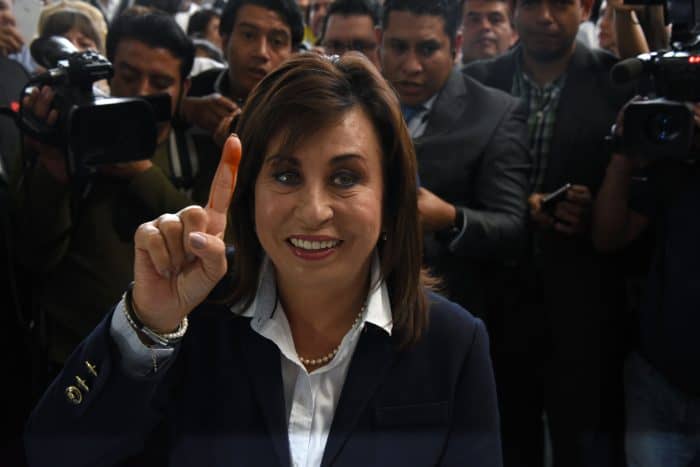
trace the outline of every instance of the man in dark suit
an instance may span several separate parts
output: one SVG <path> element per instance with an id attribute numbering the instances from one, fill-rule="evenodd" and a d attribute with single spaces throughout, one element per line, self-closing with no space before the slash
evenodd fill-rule
<path id="1" fill-rule="evenodd" d="M 523 243 L 529 162 L 526 144 L 525 115 L 517 100 L 500 91 L 489 89 L 452 69 L 455 52 L 460 46 L 461 36 L 457 32 L 460 17 L 452 4 L 445 1 L 409 0 L 390 0 L 384 4 L 381 57 L 384 75 L 397 90 L 415 147 L 419 164 L 419 209 L 426 234 L 425 251 L 427 263 L 444 279 L 450 297 L 478 315 L 484 312 L 482 288 L 482 261 L 508 257 Z"/>
<path id="2" fill-rule="evenodd" d="M 589 227 L 591 201 L 600 186 L 609 157 L 604 140 L 619 109 L 629 95 L 627 89 L 614 89 L 608 75 L 616 59 L 603 51 L 593 51 L 574 41 L 580 23 L 589 16 L 592 0 L 516 0 L 514 19 L 522 44 L 501 57 L 468 65 L 463 71 L 486 84 L 521 97 L 529 107 L 530 149 L 533 161 L 530 229 L 532 236 L 531 250 L 514 271 L 512 288 L 503 291 L 501 335 L 493 338 L 502 344 L 494 351 L 503 425 L 506 465 L 542 465 L 543 411 L 545 412 L 553 447 L 554 465 L 617 465 L 621 445 L 620 342 L 617 323 L 624 304 L 622 294 L 624 289 L 615 259 L 594 252 Z M 542 203 L 543 195 L 571 182 L 562 202 L 545 208 Z"/>

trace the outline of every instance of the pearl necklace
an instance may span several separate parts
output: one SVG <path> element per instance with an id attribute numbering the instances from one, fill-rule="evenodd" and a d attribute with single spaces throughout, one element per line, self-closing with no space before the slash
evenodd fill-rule
<path id="1" fill-rule="evenodd" d="M 339 344 L 330 352 L 324 356 L 315 359 L 311 359 L 305 358 L 298 354 L 297 354 L 300 361 L 303 365 L 307 367 L 314 366 L 319 366 L 324 365 L 329 362 L 335 357 L 339 350 L 341 344 Z M 366 303 L 361 309 L 354 321 L 351 327 L 353 329 L 358 326 L 366 309 Z"/>

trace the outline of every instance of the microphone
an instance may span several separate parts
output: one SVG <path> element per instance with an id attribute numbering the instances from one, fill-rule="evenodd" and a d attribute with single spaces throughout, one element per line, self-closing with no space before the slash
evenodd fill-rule
<path id="1" fill-rule="evenodd" d="M 638 78 L 645 70 L 645 62 L 637 58 L 629 58 L 619 62 L 613 66 L 610 73 L 612 81 L 617 84 L 625 84 Z"/>

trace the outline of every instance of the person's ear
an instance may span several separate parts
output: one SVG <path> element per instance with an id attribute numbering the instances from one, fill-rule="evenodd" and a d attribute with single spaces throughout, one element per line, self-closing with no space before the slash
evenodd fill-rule
<path id="1" fill-rule="evenodd" d="M 381 62 L 383 54 L 383 42 L 382 44 L 383 36 L 383 31 L 381 27 L 379 26 L 375 26 L 374 30 L 375 36 L 378 46 L 378 50 L 380 62 Z"/>
<path id="2" fill-rule="evenodd" d="M 581 22 L 587 21 L 590 18 L 594 1 L 595 0 L 580 0 Z"/>
<path id="3" fill-rule="evenodd" d="M 458 51 L 462 50 L 463 38 L 463 33 L 461 28 L 459 28 L 455 35 L 452 52 L 452 58 L 454 59 L 456 56 Z"/>

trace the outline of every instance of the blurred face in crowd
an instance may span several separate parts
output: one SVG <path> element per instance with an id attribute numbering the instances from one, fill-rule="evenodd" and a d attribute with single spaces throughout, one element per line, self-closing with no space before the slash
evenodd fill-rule
<path id="1" fill-rule="evenodd" d="M 616 32 L 614 26 L 613 9 L 608 7 L 607 2 L 603 1 L 600 8 L 598 23 L 598 36 L 600 48 L 607 50 L 617 56 L 619 55 L 617 44 Z"/>
<path id="2" fill-rule="evenodd" d="M 98 51 L 97 45 L 94 40 L 82 33 L 78 28 L 74 27 L 63 34 L 79 51 L 93 50 Z"/>
<path id="3" fill-rule="evenodd" d="M 5 16 L 7 13 L 12 14 L 13 3 L 12 0 L 0 0 L 0 25 L 4 25 L 3 20 L 5 20 Z"/>
<path id="4" fill-rule="evenodd" d="M 13 0 L 0 0 L 0 56 L 4 56 L 5 54 L 17 52 L 21 46 L 21 42 L 18 31 L 15 28 L 16 21 L 13 12 Z"/>
<path id="5" fill-rule="evenodd" d="M 463 62 L 467 63 L 474 60 L 492 58 L 500 55 L 507 51 L 517 40 L 517 34 L 512 26 L 509 8 L 507 1 L 495 0 L 466 0 L 463 9 Z"/>
<path id="6" fill-rule="evenodd" d="M 304 18 L 305 22 L 309 11 L 310 1 L 308 0 L 297 0 L 296 2 L 298 6 L 302 13 L 302 17 Z"/>
<path id="7" fill-rule="evenodd" d="M 347 51 L 352 50 L 359 51 L 369 58 L 372 63 L 379 68 L 379 58 L 377 34 L 372 19 L 369 15 L 348 15 L 333 14 L 328 19 L 322 45 L 328 55 L 334 54 L 341 55 Z"/>
<path id="8" fill-rule="evenodd" d="M 442 17 L 430 15 L 418 15 L 405 11 L 391 11 L 388 18 L 388 23 L 382 33 L 381 61 L 383 74 L 398 92 L 402 104 L 414 106 L 425 102 L 442 88 L 451 73 L 456 48 L 461 47 L 461 35 L 456 36 L 454 45 L 444 30 L 445 24 Z"/>
<path id="9" fill-rule="evenodd" d="M 213 44 L 220 49 L 222 48 L 222 40 L 219 31 L 220 18 L 217 16 L 212 16 L 204 32 L 204 38 Z"/>
<path id="10" fill-rule="evenodd" d="M 171 115 L 174 115 L 182 95 L 186 93 L 189 87 L 189 80 L 183 80 L 180 75 L 181 60 L 177 58 L 169 51 L 163 48 L 153 48 L 135 39 L 123 39 L 117 45 L 113 59 L 114 75 L 110 82 L 112 96 L 118 97 L 127 97 L 151 95 L 166 93 L 171 97 Z M 170 128 L 169 123 L 159 125 L 158 142 L 164 141 Z"/>
<path id="11" fill-rule="evenodd" d="M 321 38 L 323 23 L 328 11 L 329 7 L 333 0 L 311 0 L 309 7 L 309 26 L 313 32 L 316 38 Z"/>
<path id="12" fill-rule="evenodd" d="M 223 38 L 226 49 L 225 54 L 229 63 L 229 77 L 231 89 L 236 96 L 245 97 L 255 86 L 266 75 L 292 54 L 291 29 L 277 12 L 257 5 L 245 4 L 238 10 L 231 35 Z"/>
<path id="13" fill-rule="evenodd" d="M 514 22 L 525 52 L 534 60 L 546 62 L 559 60 L 568 56 L 572 53 L 575 46 L 575 39 L 580 23 L 589 17 L 591 4 L 589 0 L 517 0 L 514 15 Z"/>
<path id="14" fill-rule="evenodd" d="M 255 183 L 255 224 L 259 241 L 275 267 L 279 284 L 288 290 L 294 287 L 327 287 L 328 283 L 367 280 L 371 257 L 379 238 L 382 227 L 382 205 L 384 188 L 381 146 L 374 125 L 358 105 L 340 117 L 337 123 L 304 139 L 291 151 L 283 143 L 281 135 L 273 137 L 265 153 L 264 161 Z"/>

